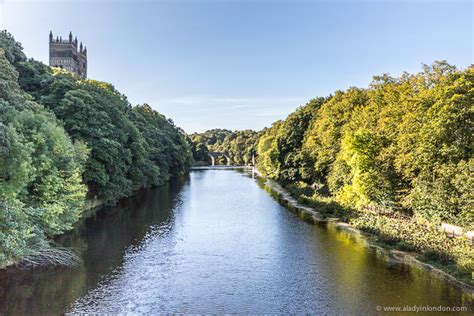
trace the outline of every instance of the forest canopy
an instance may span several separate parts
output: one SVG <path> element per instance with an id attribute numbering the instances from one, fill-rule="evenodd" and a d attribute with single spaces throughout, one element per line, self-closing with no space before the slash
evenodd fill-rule
<path id="1" fill-rule="evenodd" d="M 436 62 L 416 74 L 404 74 L 397 79 L 388 75 L 376 76 L 367 89 L 351 88 L 345 91 L 338 91 L 325 99 L 315 99 L 262 133 L 257 146 L 257 166 L 262 173 L 285 184 L 305 189 L 316 199 L 330 198 L 343 206 L 374 210 L 378 212 L 393 212 L 428 220 L 435 223 L 446 221 L 473 229 L 474 220 L 473 187 L 474 162 L 473 155 L 474 66 L 462 71 L 444 62 Z"/>
<path id="2" fill-rule="evenodd" d="M 192 151 L 194 160 L 196 164 L 201 164 L 205 165 L 209 163 L 209 152 L 218 152 L 225 153 L 230 159 L 230 163 L 234 165 L 247 165 L 252 163 L 252 159 L 256 154 L 256 144 L 258 140 L 259 133 L 251 130 L 236 131 L 232 131 L 224 129 L 213 129 L 202 133 L 194 133 L 189 135 L 192 145 Z"/>
<path id="3" fill-rule="evenodd" d="M 344 91 L 338 91 L 325 98 L 315 98 L 292 113 L 284 120 L 275 122 L 272 126 L 259 132 L 247 131 L 211 130 L 190 135 L 193 142 L 193 153 L 195 161 L 208 161 L 208 151 L 223 152 L 230 156 L 234 164 L 250 164 L 252 155 L 256 156 L 257 166 L 260 173 L 304 194 L 310 200 L 335 202 L 343 207 L 409 216 L 434 223 L 445 221 L 472 229 L 474 224 L 474 178 L 473 140 L 474 98 L 474 66 L 460 71 L 442 60 L 423 67 L 421 72 L 414 74 L 405 73 L 398 78 L 387 75 L 375 76 L 368 89 L 352 87 Z"/>
<path id="4" fill-rule="evenodd" d="M 113 203 L 139 189 L 163 184 L 171 178 L 185 174 L 192 162 L 191 147 L 184 132 L 171 121 L 147 105 L 132 106 L 125 96 L 108 83 L 79 78 L 73 74 L 57 68 L 52 68 L 32 59 L 27 59 L 20 44 L 5 30 L 0 35 L 0 268 L 26 256 L 39 253 L 49 247 L 51 238 L 71 228 L 90 205 Z"/>

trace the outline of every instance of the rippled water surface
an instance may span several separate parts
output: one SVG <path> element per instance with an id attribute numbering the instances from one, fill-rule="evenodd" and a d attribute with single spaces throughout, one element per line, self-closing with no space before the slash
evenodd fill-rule
<path id="1" fill-rule="evenodd" d="M 79 268 L 51 268 L 28 271 L 9 270 L 0 274 L 0 311 L 9 314 L 59 314 L 65 312 L 149 313 L 170 312 L 197 313 L 344 313 L 373 314 L 378 306 L 441 306 L 459 306 L 471 304 L 466 296 L 445 282 L 437 279 L 427 272 L 401 265 L 390 264 L 373 249 L 367 247 L 355 237 L 330 227 L 311 225 L 300 220 L 273 199 L 260 181 L 252 178 L 246 171 L 210 169 L 192 171 L 187 181 L 162 188 L 144 191 L 112 208 L 106 209 L 86 221 L 78 229 L 60 240 L 81 255 L 83 262 Z"/>

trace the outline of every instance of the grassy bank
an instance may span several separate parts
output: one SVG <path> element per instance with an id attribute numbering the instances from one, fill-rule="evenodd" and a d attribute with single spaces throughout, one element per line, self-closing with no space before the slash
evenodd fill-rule
<path id="1" fill-rule="evenodd" d="M 360 210 L 344 207 L 336 202 L 331 198 L 324 198 L 315 193 L 310 188 L 296 184 L 283 186 L 297 201 L 316 210 L 325 218 L 336 217 L 360 230 L 384 248 L 400 250 L 413 253 L 418 260 L 434 266 L 453 276 L 464 283 L 474 286 L 474 282 L 472 278 L 473 266 L 473 250 L 467 238 L 451 238 L 439 230 L 439 226 L 422 219 L 402 215 L 398 213 L 378 213 L 372 210 Z"/>

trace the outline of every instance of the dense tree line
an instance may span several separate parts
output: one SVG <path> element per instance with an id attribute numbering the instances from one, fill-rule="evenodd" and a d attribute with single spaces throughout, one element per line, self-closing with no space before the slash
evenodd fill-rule
<path id="1" fill-rule="evenodd" d="M 326 98 L 316 98 L 299 108 L 285 119 L 258 133 L 250 131 L 234 132 L 226 130 L 211 130 L 204 133 L 189 135 L 193 142 L 193 154 L 196 161 L 207 161 L 207 151 L 222 151 L 233 157 L 234 163 L 248 163 L 252 154 L 257 154 L 257 166 L 260 172 L 315 201 L 330 201 L 349 208 L 409 216 L 434 223 L 446 221 L 472 229 L 474 224 L 473 195 L 474 177 L 473 140 L 474 66 L 462 71 L 444 62 L 437 62 L 430 66 L 425 66 L 422 72 L 415 74 L 404 73 L 401 77 L 395 78 L 388 75 L 376 76 L 367 89 L 351 87 L 345 91 L 338 91 Z"/>
<path id="2" fill-rule="evenodd" d="M 191 147 L 184 133 L 169 120 L 152 109 L 149 105 L 131 106 L 124 95 L 118 92 L 111 84 L 90 80 L 81 80 L 74 75 L 60 69 L 53 69 L 37 61 L 26 58 L 19 43 L 4 30 L 0 35 L 0 266 L 7 265 L 21 258 L 49 247 L 48 239 L 71 228 L 84 211 L 87 201 L 95 200 L 101 203 L 112 203 L 138 189 L 162 184 L 171 177 L 185 174 L 192 161 Z"/>
<path id="3" fill-rule="evenodd" d="M 474 230 L 474 160 L 473 156 L 474 136 L 474 66 L 461 71 L 445 62 L 437 62 L 416 74 L 403 74 L 399 79 L 386 75 L 375 77 L 368 89 L 352 88 L 345 91 L 338 91 L 326 98 L 312 100 L 281 121 L 262 131 L 257 147 L 257 168 L 263 174 L 280 182 L 300 201 L 312 206 L 324 216 L 336 216 L 373 236 L 387 246 L 419 253 L 422 260 L 438 264 L 454 275 L 471 283 L 472 251 L 467 240 L 460 238 L 450 238 L 439 232 L 439 223 L 446 222 L 462 226 L 466 230 Z"/>
<path id="4" fill-rule="evenodd" d="M 196 133 L 189 135 L 192 145 L 192 150 L 194 161 L 198 164 L 208 164 L 209 160 L 208 152 L 224 152 L 230 159 L 232 164 L 237 165 L 246 165 L 252 163 L 252 157 L 256 155 L 256 146 L 258 139 L 258 133 L 251 130 L 233 131 L 222 129 L 215 129 L 200 133 Z M 224 161 L 219 163 L 225 163 Z"/>
<path id="5" fill-rule="evenodd" d="M 462 226 L 466 230 L 474 230 L 474 160 L 473 156 L 474 136 L 474 66 L 461 71 L 445 62 L 437 62 L 416 74 L 404 74 L 397 79 L 388 75 L 376 76 L 367 89 L 351 87 L 345 91 L 337 91 L 328 97 L 313 99 L 288 116 L 257 133 L 249 131 L 233 132 L 226 130 L 211 130 L 204 133 L 192 135 L 194 160 L 205 160 L 208 151 L 222 151 L 233 157 L 248 157 L 243 162 L 248 163 L 250 154 L 257 155 L 257 168 L 264 176 L 277 180 L 300 201 L 313 207 L 324 216 L 336 216 L 373 236 L 387 246 L 419 253 L 422 260 L 439 264 L 451 273 L 469 282 L 472 268 L 472 252 L 466 239 L 448 237 L 439 232 L 439 223 L 446 222 Z"/>
<path id="6" fill-rule="evenodd" d="M 474 223 L 473 173 L 474 169 L 473 143 L 474 66 L 462 71 L 444 62 L 438 62 L 430 66 L 425 66 L 422 72 L 412 75 L 404 73 L 399 79 L 386 75 L 375 77 L 368 89 L 352 88 L 345 91 L 339 91 L 325 99 L 316 99 L 291 114 L 285 121 L 277 122 L 263 133 L 258 144 L 258 167 L 266 175 L 289 185 L 306 189 L 315 199 L 330 197 L 343 206 L 359 209 L 369 209 L 381 212 L 396 212 L 435 222 L 446 221 L 471 228 Z"/>
<path id="7" fill-rule="evenodd" d="M 262 134 L 258 144 L 258 167 L 265 174 L 286 184 L 306 189 L 316 198 L 332 197 L 341 205 L 358 209 L 367 208 L 383 212 L 398 212 L 435 222 L 446 221 L 472 228 L 474 221 L 473 173 L 474 169 L 473 143 L 474 67 L 461 71 L 444 62 L 438 62 L 430 66 L 425 66 L 422 72 L 412 75 L 405 73 L 399 79 L 385 75 L 376 77 L 368 89 L 352 88 L 345 91 L 339 91 L 325 99 L 315 99 L 292 114 L 284 121 L 276 123 Z"/>

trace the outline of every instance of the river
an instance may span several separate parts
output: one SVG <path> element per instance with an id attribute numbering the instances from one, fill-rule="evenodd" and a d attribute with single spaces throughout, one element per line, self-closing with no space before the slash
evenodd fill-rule
<path id="1" fill-rule="evenodd" d="M 387 306 L 472 306 L 472 302 L 457 289 L 426 271 L 384 260 L 378 252 L 350 234 L 327 226 L 313 225 L 300 220 L 272 197 L 261 179 L 254 179 L 249 171 L 226 169 L 192 170 L 188 179 L 159 188 L 144 190 L 112 207 L 105 208 L 79 225 L 77 229 L 61 238 L 59 242 L 73 249 L 82 259 L 81 266 L 70 268 L 51 267 L 25 271 L 12 268 L 0 273 L 0 314 L 61 314 L 65 312 L 124 313 L 287 313 L 372 314 Z"/>

